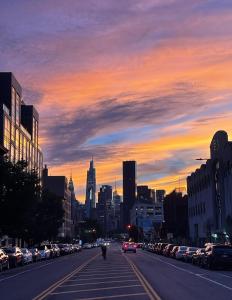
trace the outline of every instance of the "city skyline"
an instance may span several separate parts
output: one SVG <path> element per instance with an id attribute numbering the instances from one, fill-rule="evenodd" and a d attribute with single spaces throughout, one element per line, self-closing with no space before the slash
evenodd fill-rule
<path id="1" fill-rule="evenodd" d="M 14 2 L 14 11 L 8 2 L 0 3 L 1 48 L 0 71 L 12 71 L 22 86 L 25 102 L 35 105 L 40 115 L 40 141 L 44 156 L 44 162 L 49 164 L 51 175 L 64 174 L 67 178 L 72 172 L 78 199 L 84 202 L 85 198 L 86 172 L 89 160 L 93 154 L 96 162 L 98 188 L 102 184 L 114 185 L 116 176 L 118 184 L 118 191 L 122 194 L 120 187 L 122 180 L 121 162 L 125 160 L 136 160 L 138 165 L 138 183 L 153 188 L 171 190 L 175 188 L 179 179 L 185 178 L 201 165 L 194 159 L 209 157 L 209 144 L 215 132 L 221 129 L 227 131 L 231 140 L 232 126 L 231 122 L 232 112 L 231 98 L 232 94 L 231 80 L 232 76 L 231 59 L 231 15 L 232 5 L 226 1 L 203 3 L 199 1 L 137 1 L 124 1 L 119 4 L 114 1 L 82 1 L 57 1 L 55 6 L 54 1 L 32 4 L 27 1 Z"/>

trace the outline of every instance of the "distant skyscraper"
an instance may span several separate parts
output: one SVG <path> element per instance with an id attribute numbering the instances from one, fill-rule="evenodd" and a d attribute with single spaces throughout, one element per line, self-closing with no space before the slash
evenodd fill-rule
<path id="1" fill-rule="evenodd" d="M 112 186 L 108 185 L 102 185 L 99 192 L 98 193 L 97 214 L 97 218 L 98 222 L 100 225 L 104 235 L 105 235 L 110 231 L 111 227 L 111 223 L 112 197 Z"/>
<path id="2" fill-rule="evenodd" d="M 113 204 L 114 220 L 115 228 L 113 229 L 118 230 L 120 229 L 120 213 L 121 201 L 121 197 L 118 193 L 116 189 L 116 188 L 115 186 L 115 191 L 113 193 Z"/>
<path id="3" fill-rule="evenodd" d="M 78 206 L 79 204 L 77 200 L 76 199 L 75 193 L 73 179 L 72 181 L 72 176 L 71 176 L 69 181 L 68 188 L 71 194 L 71 211 L 72 229 L 72 236 L 74 236 L 75 232 L 75 227 L 77 226 L 78 218 L 78 214 L 77 216 L 78 210 Z"/>
<path id="4" fill-rule="evenodd" d="M 91 218 L 93 209 L 95 209 L 96 205 L 96 198 L 95 200 L 96 194 L 96 171 L 95 171 L 93 159 L 90 162 L 90 166 L 88 171 L 87 172 L 86 192 L 85 207 L 86 205 L 86 216 L 87 218 Z"/>
<path id="5" fill-rule="evenodd" d="M 142 186 L 137 186 L 137 200 L 140 201 L 151 201 L 151 188 L 150 190 L 148 186 L 144 186 L 140 185 Z"/>
<path id="6" fill-rule="evenodd" d="M 162 202 L 163 202 L 166 194 L 166 191 L 164 190 L 156 190 L 156 202 L 159 202 L 157 203 Z"/>
<path id="7" fill-rule="evenodd" d="M 134 203 L 136 199 L 136 162 L 134 161 L 124 161 L 123 164 L 123 219 L 124 229 L 126 225 L 130 224 L 130 210 L 133 206 Z"/>

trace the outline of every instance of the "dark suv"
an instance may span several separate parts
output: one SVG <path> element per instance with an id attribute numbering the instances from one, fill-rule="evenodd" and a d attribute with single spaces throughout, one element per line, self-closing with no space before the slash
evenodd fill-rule
<path id="1" fill-rule="evenodd" d="M 20 248 L 18 247 L 4 247 L 3 249 L 5 253 L 9 256 L 9 261 L 10 267 L 17 267 L 19 265 L 24 265 L 23 254 Z"/>
<path id="2" fill-rule="evenodd" d="M 205 268 L 212 269 L 218 267 L 232 267 L 232 246 L 226 245 L 208 245 L 205 250 L 205 252 L 203 256 L 202 257 L 202 262 L 201 260 L 202 267 L 207 267 Z"/>
<path id="3" fill-rule="evenodd" d="M 5 253 L 3 249 L 0 249 L 0 272 L 4 269 L 9 269 L 9 258 L 7 254 Z"/>

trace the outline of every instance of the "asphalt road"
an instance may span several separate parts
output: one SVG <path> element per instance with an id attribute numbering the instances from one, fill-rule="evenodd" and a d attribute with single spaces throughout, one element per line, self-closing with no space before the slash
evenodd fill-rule
<path id="1" fill-rule="evenodd" d="M 0 300 L 40 300 L 44 299 L 55 300 L 85 300 L 122 299 L 145 300 L 149 299 L 158 300 L 162 299 L 167 300 L 183 299 L 190 300 L 194 299 L 203 300 L 210 298 L 210 300 L 219 299 L 232 299 L 232 271 L 210 271 L 188 264 L 140 250 L 138 250 L 136 254 L 130 253 L 123 254 L 117 244 L 112 244 L 109 249 L 107 254 L 107 258 L 104 262 L 100 254 L 100 249 L 83 250 L 82 252 L 52 260 L 41 262 L 0 273 Z"/>

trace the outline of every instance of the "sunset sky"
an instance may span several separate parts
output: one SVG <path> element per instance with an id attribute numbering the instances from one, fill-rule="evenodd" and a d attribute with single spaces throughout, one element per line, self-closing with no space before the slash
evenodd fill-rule
<path id="1" fill-rule="evenodd" d="M 13 72 L 23 88 L 24 99 L 26 103 L 35 105 L 40 115 L 40 143 L 43 149 L 44 161 L 49 166 L 51 175 L 65 175 L 69 177 L 72 172 L 78 200 L 84 201 L 86 173 L 92 154 L 94 157 L 97 175 L 97 184 L 114 184 L 115 178 L 120 191 L 122 176 L 122 160 L 137 160 L 138 184 L 147 184 L 153 188 L 164 188 L 169 191 L 178 185 L 179 177 L 183 186 L 186 176 L 196 169 L 201 163 L 194 159 L 201 157 L 209 157 L 209 144 L 216 130 L 226 130 L 232 140 L 232 1 L 216 0 L 85 0 L 9 0 L 0 2 L 0 70 Z"/>

